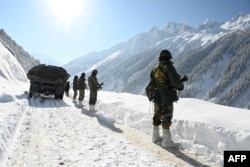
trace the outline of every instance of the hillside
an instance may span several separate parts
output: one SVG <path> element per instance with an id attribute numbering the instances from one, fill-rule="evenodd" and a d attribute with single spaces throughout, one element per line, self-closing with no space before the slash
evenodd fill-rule
<path id="1" fill-rule="evenodd" d="M 207 46 L 194 50 L 190 53 L 181 55 L 176 62 L 177 69 L 181 74 L 187 73 L 190 79 L 187 83 L 184 91 L 180 93 L 181 97 L 192 97 L 209 100 L 219 104 L 234 106 L 242 108 L 246 108 L 250 109 L 250 102 L 249 104 L 250 95 L 250 29 L 242 31 L 235 31 L 226 35 L 214 42 Z"/>
<path id="2" fill-rule="evenodd" d="M 196 27 L 192 27 L 185 24 L 170 22 L 161 30 L 155 27 L 145 33 L 140 33 L 131 38 L 126 42 L 121 43 L 103 51 L 90 53 L 68 63 L 64 67 L 70 72 L 71 76 L 78 75 L 82 72 L 86 72 L 88 74 L 95 68 L 99 70 L 98 79 L 104 83 L 103 90 L 119 92 L 127 92 L 135 94 L 144 94 L 144 89 L 149 79 L 149 73 L 153 66 L 157 64 L 159 52 L 163 49 L 169 49 L 173 54 L 175 65 L 180 71 L 181 76 L 185 74 L 190 75 L 191 79 L 186 91 L 181 94 L 182 97 L 194 97 L 209 100 L 221 104 L 247 108 L 249 103 L 244 100 L 249 98 L 247 91 L 241 91 L 247 86 L 246 82 L 249 71 L 246 64 L 234 63 L 233 58 L 239 57 L 243 62 L 249 62 L 249 55 L 247 49 L 247 38 L 249 38 L 250 14 L 246 15 L 239 15 L 224 23 L 220 23 L 213 21 L 207 20 L 202 24 Z M 201 70 L 207 60 L 211 63 L 218 60 L 219 58 L 221 65 L 214 63 L 213 65 L 215 69 L 211 70 L 209 75 L 206 74 L 206 70 Z M 231 77 L 235 74 L 238 82 L 230 83 L 232 82 L 225 82 L 225 77 Z M 240 66 L 240 70 L 234 73 L 229 69 L 233 63 L 236 67 Z M 221 81 L 215 82 L 216 79 L 210 79 L 210 77 L 216 77 Z M 224 77 L 218 77 L 218 74 L 225 74 Z M 197 79 L 193 79 L 195 75 L 199 75 Z M 218 52 L 224 55 L 217 56 Z M 199 77 L 204 77 L 201 82 Z M 234 38 L 238 38 L 235 43 Z M 207 84 L 207 80 L 212 81 Z M 205 86 L 195 86 L 201 84 Z M 197 54 L 196 57 L 190 56 Z M 220 82 L 219 86 L 215 85 Z M 219 88 L 223 85 L 223 89 Z M 237 89 L 238 94 L 235 93 Z M 203 54 L 198 57 L 199 54 Z"/>
<path id="3" fill-rule="evenodd" d="M 0 29 L 0 43 L 2 43 L 16 58 L 19 61 L 26 73 L 34 66 L 40 64 L 40 61 L 31 56 L 28 52 L 23 49 L 23 47 L 18 44 L 2 29 Z"/>
<path id="4" fill-rule="evenodd" d="M 0 60 L 1 58 L 0 65 L 0 76 L 2 89 L 5 89 L 5 83 L 12 82 L 17 83 L 18 81 L 22 81 L 27 82 L 28 80 L 26 76 L 25 72 L 23 68 L 17 60 L 13 55 L 11 51 L 8 49 L 0 42 Z"/>

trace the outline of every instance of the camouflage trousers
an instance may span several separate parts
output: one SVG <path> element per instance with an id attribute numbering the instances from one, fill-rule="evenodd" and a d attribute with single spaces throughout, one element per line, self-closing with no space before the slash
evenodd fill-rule
<path id="1" fill-rule="evenodd" d="M 163 129 L 167 129 L 171 126 L 172 122 L 173 112 L 173 103 L 168 103 L 165 107 L 161 109 L 156 103 L 154 106 L 154 112 L 153 121 L 153 125 L 157 126 L 162 125 Z"/>
<path id="2" fill-rule="evenodd" d="M 80 101 L 84 101 L 83 100 L 85 96 L 85 90 L 79 90 L 79 96 L 78 100 Z"/>
<path id="3" fill-rule="evenodd" d="M 74 99 L 76 99 L 77 95 L 77 89 L 72 90 L 74 91 L 73 98 Z"/>
<path id="4" fill-rule="evenodd" d="M 90 94 L 89 103 L 91 105 L 95 105 L 97 101 L 97 90 L 90 90 Z"/>

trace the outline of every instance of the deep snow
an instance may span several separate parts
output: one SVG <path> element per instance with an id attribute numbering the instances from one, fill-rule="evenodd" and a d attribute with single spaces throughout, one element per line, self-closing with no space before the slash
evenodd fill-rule
<path id="1" fill-rule="evenodd" d="M 180 142 L 185 149 L 175 150 L 166 150 L 156 145 L 151 142 L 151 131 L 152 107 L 145 96 L 135 95 L 124 93 L 117 93 L 101 91 L 99 93 L 97 106 L 98 112 L 95 114 L 88 112 L 88 90 L 86 93 L 83 109 L 76 107 L 72 102 L 71 97 L 64 97 L 64 101 L 57 101 L 52 98 L 40 98 L 27 100 L 27 96 L 24 92 L 28 87 L 28 83 L 17 85 L 7 85 L 1 90 L 0 99 L 0 104 L 1 159 L 2 165 L 7 164 L 6 166 L 57 166 L 61 165 L 72 166 L 204 166 L 223 166 L 223 150 L 250 150 L 249 111 L 241 109 L 217 105 L 197 99 L 181 99 L 175 105 L 175 109 L 172 130 L 173 137 L 175 141 Z"/>

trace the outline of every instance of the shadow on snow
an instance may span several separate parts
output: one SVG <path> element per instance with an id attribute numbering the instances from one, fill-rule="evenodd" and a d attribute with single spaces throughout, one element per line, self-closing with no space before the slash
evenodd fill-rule
<path id="1" fill-rule="evenodd" d="M 114 119 L 105 117 L 103 114 L 94 112 L 90 112 L 86 109 L 83 108 L 82 110 L 82 114 L 84 114 L 90 117 L 96 117 L 99 124 L 106 128 L 107 128 L 113 131 L 118 133 L 122 133 L 123 131 L 120 129 L 116 127 L 115 127 L 114 123 L 115 125 L 115 121 Z"/>

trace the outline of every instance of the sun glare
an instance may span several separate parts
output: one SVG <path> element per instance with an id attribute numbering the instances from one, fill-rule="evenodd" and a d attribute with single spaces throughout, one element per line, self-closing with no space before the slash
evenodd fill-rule
<path id="1" fill-rule="evenodd" d="M 71 23 L 76 17 L 80 16 L 81 12 L 82 12 L 83 0 L 49 0 L 51 9 L 56 17 L 64 23 L 66 29 L 68 29 Z"/>

